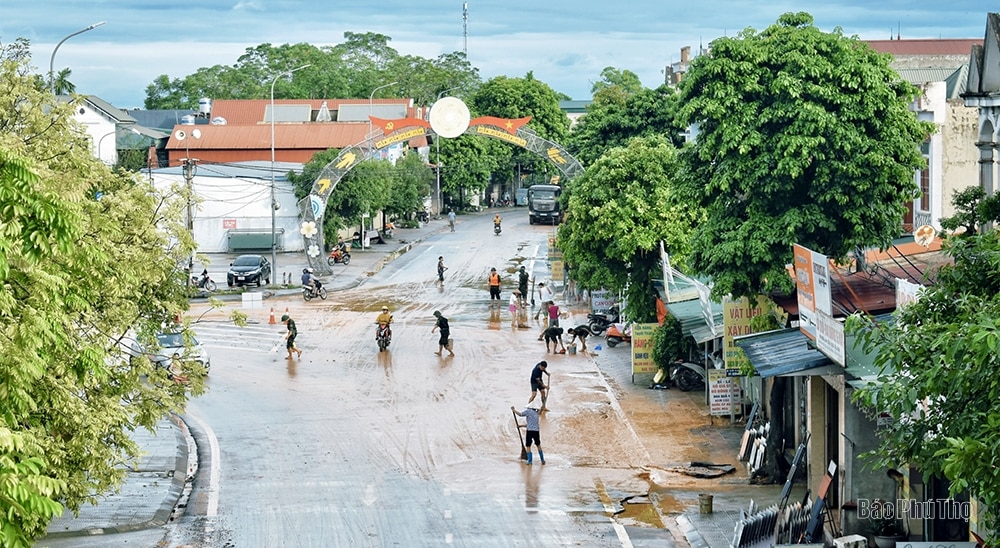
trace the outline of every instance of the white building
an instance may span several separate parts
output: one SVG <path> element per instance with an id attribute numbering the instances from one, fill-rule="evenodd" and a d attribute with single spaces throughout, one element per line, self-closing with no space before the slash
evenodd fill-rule
<path id="1" fill-rule="evenodd" d="M 237 164 L 195 164 L 190 183 L 195 199 L 192 209 L 192 222 L 194 238 L 198 246 L 198 253 L 219 253 L 249 251 L 270 251 L 272 234 L 271 213 L 271 163 L 267 161 L 249 161 Z M 300 173 L 304 165 L 299 163 L 276 162 L 274 172 L 274 195 L 277 208 L 274 213 L 274 235 L 278 251 L 303 251 L 303 239 L 299 232 L 299 213 L 295 196 L 290 183 L 284 175 L 291 171 Z M 154 185 L 162 190 L 176 184 L 183 186 L 187 184 L 182 166 L 152 170 L 151 175 Z"/>

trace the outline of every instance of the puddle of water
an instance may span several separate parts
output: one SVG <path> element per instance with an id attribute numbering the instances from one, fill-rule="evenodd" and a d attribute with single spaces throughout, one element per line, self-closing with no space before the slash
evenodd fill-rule
<path id="1" fill-rule="evenodd" d="M 620 521 L 662 529 L 664 526 L 650 498 L 646 496 L 634 496 L 622 500 L 621 503 L 623 510 L 617 513 L 615 517 Z"/>

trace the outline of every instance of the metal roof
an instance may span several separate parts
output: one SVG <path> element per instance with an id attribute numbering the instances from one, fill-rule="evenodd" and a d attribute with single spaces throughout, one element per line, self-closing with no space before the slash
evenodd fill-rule
<path id="1" fill-rule="evenodd" d="M 683 336 L 692 336 L 699 344 L 722 336 L 723 310 L 721 303 L 712 302 L 710 303 L 716 326 L 716 333 L 712 333 L 711 329 L 708 325 L 703 314 L 701 302 L 698 298 L 686 301 L 666 303 L 667 311 L 680 322 Z"/>
<path id="2" fill-rule="evenodd" d="M 274 146 L 283 150 L 298 149 L 338 149 L 363 142 L 367 137 L 369 127 L 367 123 L 354 122 L 350 123 L 330 122 L 326 123 L 284 123 L 274 124 Z M 271 124 L 260 125 L 217 125 L 197 126 L 201 137 L 197 139 L 188 138 L 180 142 L 172 134 L 167 145 L 167 150 L 265 150 L 271 148 Z M 190 132 L 193 126 L 178 125 L 174 128 Z"/>
<path id="3" fill-rule="evenodd" d="M 809 344 L 809 338 L 797 328 L 791 328 L 733 338 L 734 344 L 743 349 L 752 365 L 762 377 L 821 375 L 830 375 L 843 374 L 843 369 L 836 365 L 826 356 Z"/>
<path id="4" fill-rule="evenodd" d="M 270 99 L 220 99 L 212 101 L 211 118 L 223 117 L 229 126 L 250 125 L 263 124 L 268 121 L 267 114 L 270 104 Z M 311 112 L 319 113 L 325 101 L 328 110 L 334 118 L 343 105 L 364 105 L 364 121 L 367 122 L 367 111 L 370 104 L 374 107 L 381 105 L 398 105 L 407 115 L 420 118 L 423 110 L 412 108 L 413 100 L 408 98 L 399 98 L 383 99 L 375 98 L 370 103 L 368 99 L 275 99 L 276 112 L 280 110 L 279 105 L 308 105 Z M 380 116 L 386 119 L 390 116 Z M 279 114 L 276 121 L 281 119 Z"/>
<path id="5" fill-rule="evenodd" d="M 983 39 L 971 39 L 909 39 L 887 40 L 865 40 L 871 47 L 877 51 L 891 54 L 897 57 L 904 56 L 926 56 L 930 55 L 941 56 L 953 55 L 958 56 L 969 56 L 973 45 L 983 45 Z"/>

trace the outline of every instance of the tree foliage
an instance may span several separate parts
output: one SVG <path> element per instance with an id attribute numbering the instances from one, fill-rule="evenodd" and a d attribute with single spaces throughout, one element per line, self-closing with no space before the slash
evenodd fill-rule
<path id="1" fill-rule="evenodd" d="M 940 220 L 941 227 L 948 231 L 956 231 L 956 234 L 969 236 L 979 233 L 985 223 L 995 223 L 1000 221 L 1000 195 L 994 194 L 987 197 L 985 191 L 978 185 L 954 191 L 952 202 L 956 209 L 955 215 Z"/>
<path id="2" fill-rule="evenodd" d="M 393 215 L 404 215 L 423 208 L 423 198 L 430 193 L 430 183 L 433 176 L 430 170 L 415 152 L 410 152 L 394 164 L 383 160 L 362 162 L 349 171 L 331 192 L 322 219 L 324 242 L 336 242 L 339 231 L 344 228 L 360 225 L 364 214 L 373 215 L 380 211 Z M 296 197 L 301 199 L 309 195 L 316 180 L 324 167 L 334 160 L 340 152 L 335 149 L 330 149 L 316 154 L 304 167 L 301 174 L 291 172 L 286 175 L 293 187 Z"/>
<path id="3" fill-rule="evenodd" d="M 638 76 L 633 72 L 629 70 L 608 66 L 601 71 L 599 80 L 593 83 L 591 92 L 596 98 L 602 91 L 617 88 L 622 93 L 626 95 L 631 95 L 639 93 L 644 89 Z"/>
<path id="4" fill-rule="evenodd" d="M 573 129 L 567 144 L 569 150 L 585 166 L 593 163 L 606 151 L 611 148 L 625 146 L 629 139 L 639 136 L 662 135 L 679 147 L 684 143 L 680 136 L 684 128 L 677 125 L 675 119 L 677 108 L 677 95 L 673 88 L 666 85 L 654 90 L 644 89 L 631 93 L 611 94 L 610 90 L 624 91 L 622 88 L 605 88 L 606 92 L 595 99 Z"/>
<path id="5" fill-rule="evenodd" d="M 941 268 L 935 284 L 922 290 L 917 301 L 896 310 L 893 325 L 877 324 L 857 315 L 849 320 L 848 329 L 857 334 L 867 351 L 875 353 L 875 363 L 882 371 L 877 383 L 855 392 L 855 401 L 873 414 L 888 413 L 893 421 L 879 430 L 880 444 L 874 454 L 877 466 L 914 466 L 926 476 L 948 477 L 954 495 L 966 490 L 983 504 L 988 514 L 982 523 L 987 531 L 998 531 L 997 509 L 1000 504 L 1000 475 L 995 461 L 1000 452 L 1000 382 L 996 379 L 1000 364 L 1000 233 L 992 231 L 944 241 L 944 249 L 954 258 L 954 265 Z"/>
<path id="6" fill-rule="evenodd" d="M 514 78 L 503 76 L 492 78 L 481 86 L 468 102 L 474 116 L 484 115 L 512 119 L 530 116 L 531 120 L 528 125 L 539 136 L 555 142 L 563 142 L 568 135 L 569 120 L 559 106 L 560 97 L 550 86 L 538 80 L 530 72 L 522 78 Z M 493 146 L 488 145 L 493 151 L 493 157 L 499 166 L 513 170 L 519 169 L 522 174 L 555 172 L 549 163 L 534 154 L 514 145 L 498 142 Z M 509 177 L 514 178 L 512 170 Z"/>
<path id="7" fill-rule="evenodd" d="M 934 127 L 920 122 L 907 107 L 918 91 L 889 68 L 889 55 L 877 53 L 860 40 L 844 37 L 838 29 L 831 33 L 821 32 L 807 13 L 786 13 L 764 32 L 746 29 L 737 36 L 714 40 L 710 54 L 695 58 L 681 84 L 679 123 L 698 126 L 695 143 L 683 152 L 682 192 L 692 204 L 706 208 L 707 220 L 694 233 L 691 263 L 697 271 L 712 276 L 715 294 L 752 297 L 773 289 L 792 288 L 785 266 L 792 261 L 792 243 L 799 243 L 839 260 L 858 247 L 885 247 L 900 231 L 906 203 L 917 195 L 913 172 L 924 164 L 918 148 Z"/>
<path id="8" fill-rule="evenodd" d="M 368 98 L 377 87 L 397 81 L 395 89 L 385 89 L 392 95 L 413 97 L 417 105 L 429 105 L 440 92 L 454 87 L 472 92 L 480 83 L 478 72 L 460 52 L 444 54 L 433 60 L 401 54 L 389 45 L 391 38 L 383 34 L 345 32 L 345 42 L 334 46 L 320 48 L 307 43 L 274 45 L 266 43 L 247 49 L 234 64 L 200 68 L 194 73 L 179 79 L 160 74 L 146 89 L 145 109 L 176 109 L 195 108 L 202 97 L 217 99 L 260 99 L 269 97 L 273 81 L 275 98 Z M 309 64 L 309 69 L 297 71 L 289 77 L 282 77 L 288 70 Z"/>
<path id="9" fill-rule="evenodd" d="M 138 458 L 138 448 L 128 436 L 134 428 L 153 428 L 167 413 L 182 410 L 189 395 L 204 391 L 203 374 L 194 364 L 185 364 L 189 383 L 175 383 L 145 359 L 129 360 L 122 347 L 134 333 L 142 335 L 157 331 L 186 308 L 185 273 L 180 267 L 194 247 L 182 224 L 185 195 L 159 193 L 142 179 L 111 171 L 90 154 L 91 147 L 84 130 L 73 122 L 72 112 L 78 105 L 56 101 L 42 81 L 30 73 L 30 58 L 17 44 L 0 49 L 0 157 L 0 378 L 0 538 L 5 546 L 26 546 L 43 533 L 53 515 L 60 513 L 63 504 L 72 511 L 118 484 L 126 474 L 120 464 Z"/>
<path id="10" fill-rule="evenodd" d="M 558 242 L 579 286 L 586 289 L 604 288 L 615 291 L 628 290 L 627 315 L 636 321 L 655 321 L 655 303 L 652 282 L 660 273 L 659 243 L 663 241 L 674 262 L 681 265 L 689 251 L 688 233 L 701 219 L 701 211 L 678 202 L 674 187 L 678 166 L 676 149 L 663 137 L 640 137 L 629 141 L 628 146 L 609 150 L 582 175 L 569 182 L 564 193 L 568 214 L 558 233 Z"/>

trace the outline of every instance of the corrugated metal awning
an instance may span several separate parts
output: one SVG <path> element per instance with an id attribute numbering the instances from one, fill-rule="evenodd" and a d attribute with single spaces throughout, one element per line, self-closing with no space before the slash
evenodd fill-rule
<path id="1" fill-rule="evenodd" d="M 823 375 L 843 375 L 843 369 L 835 364 L 826 356 L 808 344 L 809 338 L 797 328 L 790 328 L 734 338 L 734 343 L 743 350 L 758 373 L 763 377 Z"/>
<path id="2" fill-rule="evenodd" d="M 706 322 L 701 303 L 699 298 L 685 301 L 666 303 L 667 311 L 680 322 L 683 336 L 691 336 L 700 344 L 722 336 L 723 317 L 721 304 L 712 302 L 711 307 L 716 327 L 715 334 Z"/>

